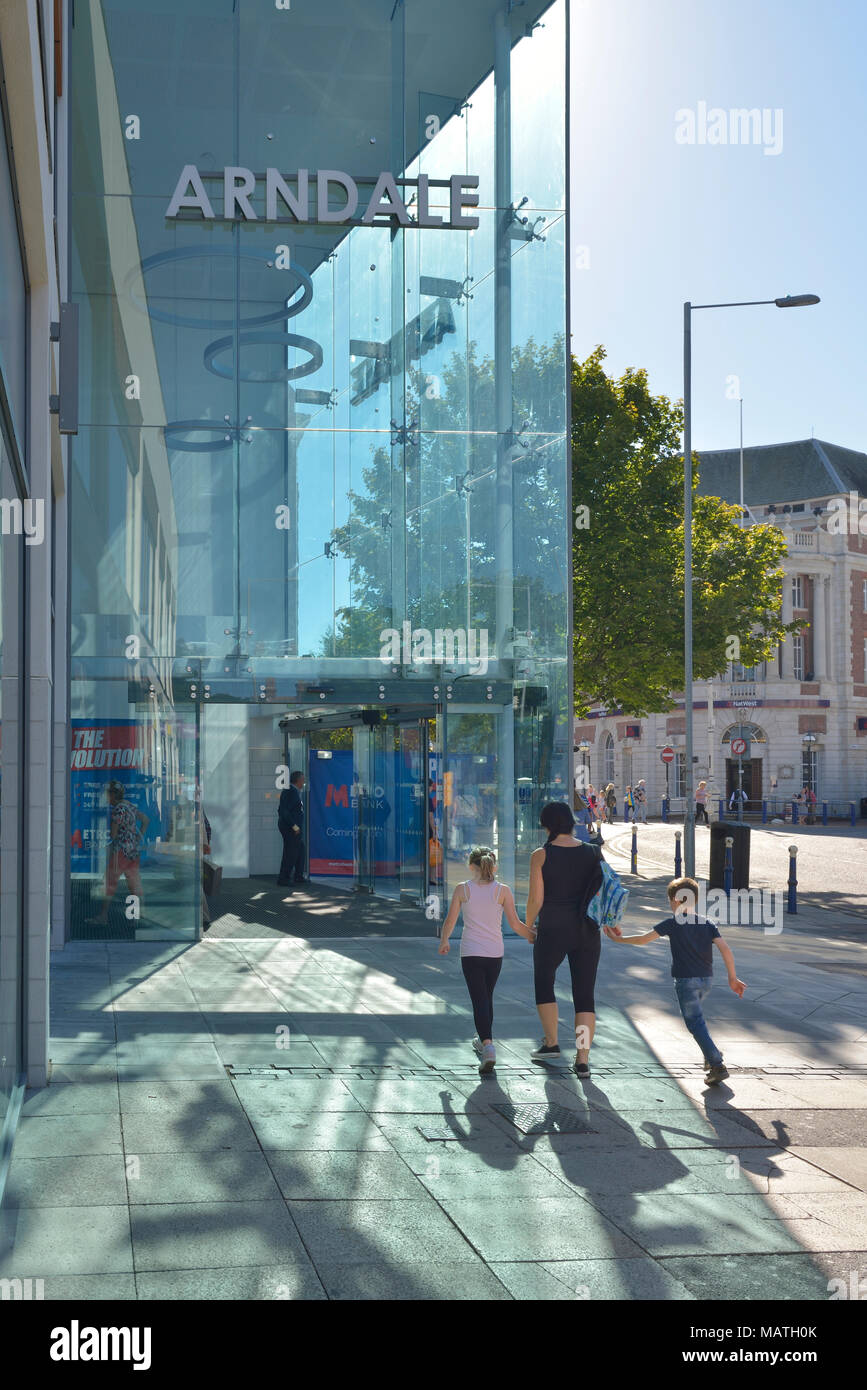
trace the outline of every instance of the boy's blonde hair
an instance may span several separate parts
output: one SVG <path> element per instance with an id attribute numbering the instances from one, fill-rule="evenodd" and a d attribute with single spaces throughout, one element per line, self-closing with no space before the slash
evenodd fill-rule
<path id="1" fill-rule="evenodd" d="M 468 863 L 472 866 L 478 868 L 480 881 L 484 883 L 492 882 L 495 876 L 496 866 L 496 857 L 492 848 L 485 846 L 476 846 L 471 850 Z"/>
<path id="2" fill-rule="evenodd" d="M 697 906 L 699 895 L 699 886 L 697 882 L 694 878 L 684 876 L 673 880 L 667 885 L 667 893 L 670 903 L 674 902 L 676 898 L 680 897 L 684 891 L 688 891 L 692 893 L 694 898 L 694 905 Z"/>

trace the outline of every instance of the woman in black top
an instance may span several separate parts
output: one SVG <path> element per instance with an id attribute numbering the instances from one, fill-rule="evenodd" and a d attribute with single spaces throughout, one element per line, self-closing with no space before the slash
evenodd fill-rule
<path id="1" fill-rule="evenodd" d="M 575 1017 L 576 1042 L 575 1073 L 582 1077 L 590 1077 L 588 1058 L 595 1027 L 594 987 L 601 945 L 599 927 L 586 914 L 586 908 L 603 882 L 599 851 L 573 838 L 574 818 L 567 804 L 553 801 L 541 809 L 541 825 L 549 832 L 546 845 L 532 853 L 526 923 L 531 929 L 538 913 L 539 923 L 534 945 L 534 971 L 535 999 L 545 1035 L 531 1056 L 535 1062 L 556 1059 L 561 1055 L 558 1040 L 558 1011 L 554 987 L 556 970 L 566 956 L 569 962 Z"/>

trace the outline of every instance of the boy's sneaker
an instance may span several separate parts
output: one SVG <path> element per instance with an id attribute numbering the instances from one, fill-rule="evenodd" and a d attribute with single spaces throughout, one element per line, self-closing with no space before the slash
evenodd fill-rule
<path id="1" fill-rule="evenodd" d="M 481 1059 L 481 1064 L 479 1070 L 480 1075 L 484 1075 L 488 1074 L 494 1069 L 496 1062 L 496 1052 L 493 1043 L 483 1045 L 480 1055 Z"/>
<path id="2" fill-rule="evenodd" d="M 588 1062 L 580 1062 L 576 1053 L 575 1061 L 573 1065 L 573 1071 L 579 1079 L 589 1079 L 591 1074 Z"/>
<path id="3" fill-rule="evenodd" d="M 477 1035 L 472 1041 L 472 1047 L 477 1056 L 481 1059 L 483 1052 L 483 1044 Z"/>
<path id="4" fill-rule="evenodd" d="M 531 1060 L 536 1061 L 542 1061 L 555 1060 L 562 1056 L 561 1050 L 558 1044 L 548 1046 L 543 1038 L 537 1046 L 530 1053 Z"/>
<path id="5" fill-rule="evenodd" d="M 729 1077 L 729 1072 L 722 1061 L 720 1064 L 709 1067 L 706 1073 L 705 1081 L 709 1085 L 718 1083 Z"/>

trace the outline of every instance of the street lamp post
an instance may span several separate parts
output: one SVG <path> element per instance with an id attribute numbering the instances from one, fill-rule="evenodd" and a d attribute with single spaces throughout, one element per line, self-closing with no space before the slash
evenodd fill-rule
<path id="1" fill-rule="evenodd" d="M 692 472 L 691 345 L 691 315 L 694 310 L 769 305 L 784 308 L 800 307 L 820 303 L 819 295 L 803 294 L 759 301 L 744 301 L 694 305 L 690 302 L 684 302 L 683 334 L 684 338 L 684 656 L 685 677 L 684 688 L 685 730 L 685 783 L 686 805 L 684 827 L 684 871 L 687 876 L 695 876 L 695 808 L 693 790 L 693 720 L 692 543 L 692 512 L 693 490 Z"/>

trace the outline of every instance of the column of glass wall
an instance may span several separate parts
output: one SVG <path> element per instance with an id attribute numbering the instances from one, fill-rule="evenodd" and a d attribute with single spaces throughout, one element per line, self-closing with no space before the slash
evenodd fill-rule
<path id="1" fill-rule="evenodd" d="M 450 874 L 458 874 L 472 815 L 520 880 L 536 838 L 538 804 L 567 792 L 568 598 L 565 282 L 565 2 L 511 13 L 505 4 L 347 6 L 269 14 L 245 0 L 201 30 L 200 6 L 191 0 L 151 5 L 145 14 L 118 0 L 76 8 L 73 42 L 72 288 L 82 320 L 81 430 L 72 450 L 73 566 L 73 935 L 100 934 L 106 889 L 116 888 L 107 934 L 196 931 L 198 770 L 195 711 L 206 701 L 233 700 L 249 717 L 291 680 L 328 686 L 366 681 L 374 704 L 380 680 L 438 688 L 441 701 L 461 706 L 440 728 L 442 771 L 451 770 L 445 851 Z M 222 220 L 222 169 L 230 163 L 252 169 L 345 168 L 368 197 L 379 170 L 417 182 L 401 185 L 413 214 L 421 175 L 429 179 L 430 210 L 446 217 L 451 174 L 480 176 L 477 231 L 267 222 L 262 177 L 250 199 L 256 219 Z M 382 633 L 408 622 L 413 632 L 461 632 L 485 659 L 437 664 L 420 648 L 394 669 L 381 663 Z M 112 857 L 112 796 L 148 816 L 139 858 L 141 893 Z M 216 217 L 164 217 L 182 167 L 196 163 Z M 456 52 L 449 20 L 459 20 L 464 39 Z"/>

